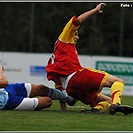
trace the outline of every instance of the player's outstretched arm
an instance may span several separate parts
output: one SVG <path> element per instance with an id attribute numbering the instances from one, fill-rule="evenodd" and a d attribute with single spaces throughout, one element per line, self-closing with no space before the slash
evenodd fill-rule
<path id="1" fill-rule="evenodd" d="M 0 67 L 0 88 L 6 87 L 8 84 L 8 80 L 7 79 L 3 73 L 3 67 Z"/>
<path id="2" fill-rule="evenodd" d="M 66 103 L 65 101 L 59 100 L 60 107 L 62 111 L 66 111 L 67 110 Z"/>
<path id="3" fill-rule="evenodd" d="M 103 7 L 107 5 L 105 3 L 101 3 L 99 4 L 98 4 L 95 8 L 84 13 L 78 16 L 78 18 L 77 18 L 79 23 L 81 24 L 81 23 L 87 19 L 87 18 L 96 13 L 103 13 L 102 8 L 105 8 Z"/>

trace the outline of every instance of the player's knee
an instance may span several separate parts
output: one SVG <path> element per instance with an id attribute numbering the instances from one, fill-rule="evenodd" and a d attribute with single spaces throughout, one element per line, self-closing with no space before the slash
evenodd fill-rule
<path id="1" fill-rule="evenodd" d="M 117 78 L 115 82 L 120 82 L 124 84 L 124 80 L 120 78 Z"/>
<path id="2" fill-rule="evenodd" d="M 122 79 L 120 79 L 120 83 L 121 81 L 124 85 L 124 80 Z"/>
<path id="3" fill-rule="evenodd" d="M 49 108 L 52 104 L 52 100 L 48 97 L 42 97 L 43 99 L 42 100 L 44 101 L 41 101 L 43 105 L 42 104 L 43 108 Z"/>
<path id="4" fill-rule="evenodd" d="M 120 82 L 124 84 L 124 80 L 115 76 L 110 75 L 105 83 L 105 86 L 111 87 L 115 82 Z"/>
<path id="5" fill-rule="evenodd" d="M 49 98 L 46 99 L 46 104 L 45 108 L 49 108 L 52 104 L 52 100 Z"/>
<path id="6" fill-rule="evenodd" d="M 52 104 L 52 100 L 48 97 L 39 97 L 38 100 L 38 105 L 35 110 L 41 110 L 47 108 L 49 108 Z"/>

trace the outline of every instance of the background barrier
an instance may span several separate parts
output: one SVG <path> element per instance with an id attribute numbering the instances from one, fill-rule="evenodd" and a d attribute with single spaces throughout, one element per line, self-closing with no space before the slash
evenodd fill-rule
<path id="1" fill-rule="evenodd" d="M 1 52 L 1 59 L 0 61 L 5 70 L 4 72 L 10 83 L 21 82 L 28 82 L 32 83 L 39 84 L 39 83 L 44 84 L 50 87 L 54 87 L 54 85 L 52 81 L 48 81 L 46 77 L 46 74 L 45 67 L 49 58 L 51 54 L 34 54 L 29 53 L 5 52 Z M 79 55 L 79 58 L 82 66 L 85 67 L 91 67 L 96 69 L 103 70 L 119 77 L 125 80 L 125 88 L 123 94 L 124 95 L 133 95 L 133 62 L 132 58 L 121 57 L 101 56 L 93 56 Z M 110 89 L 106 88 L 104 88 L 103 91 L 103 93 L 108 94 L 110 94 Z"/>

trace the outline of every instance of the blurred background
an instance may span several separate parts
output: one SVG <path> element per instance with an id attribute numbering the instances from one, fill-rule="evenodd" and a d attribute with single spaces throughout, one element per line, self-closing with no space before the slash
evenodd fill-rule
<path id="1" fill-rule="evenodd" d="M 54 44 L 62 28 L 70 18 L 74 15 L 79 15 L 84 12 L 93 8 L 99 3 L 95 2 L 37 2 L 33 3 L 31 2 L 1 2 L 0 5 L 0 51 L 5 52 L 15 52 L 38 53 L 52 53 Z M 98 14 L 91 16 L 91 18 L 84 22 L 79 31 L 79 35 L 80 39 L 78 43 L 77 49 L 80 55 L 96 55 L 113 56 L 132 57 L 133 49 L 133 10 L 132 3 L 128 3 L 131 7 L 121 7 L 122 2 L 106 2 L 107 6 L 103 9 L 104 13 L 102 14 Z"/>

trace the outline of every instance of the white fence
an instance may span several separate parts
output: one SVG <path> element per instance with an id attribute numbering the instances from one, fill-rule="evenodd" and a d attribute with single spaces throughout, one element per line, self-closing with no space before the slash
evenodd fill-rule
<path id="1" fill-rule="evenodd" d="M 46 74 L 45 67 L 49 58 L 51 54 L 35 54 L 27 53 L 1 52 L 0 61 L 5 70 L 4 72 L 10 83 L 23 82 L 29 82 L 37 84 L 42 83 L 40 84 L 44 84 L 50 87 L 54 87 L 54 85 L 52 81 L 48 81 L 46 77 Z M 122 78 L 125 80 L 125 88 L 123 94 L 124 95 L 133 95 L 133 59 L 131 58 L 114 57 L 106 56 L 91 56 L 79 55 L 79 58 L 82 66 L 86 67 L 87 66 L 97 69 L 101 69 L 106 71 L 112 74 Z M 103 93 L 108 94 L 110 94 L 110 89 L 106 88 L 104 88 L 103 91 Z"/>

